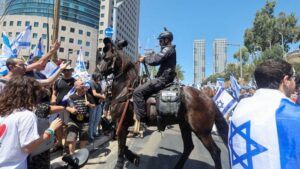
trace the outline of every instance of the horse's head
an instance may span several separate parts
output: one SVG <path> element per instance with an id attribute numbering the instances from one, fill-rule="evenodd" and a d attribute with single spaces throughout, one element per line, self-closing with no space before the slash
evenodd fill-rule
<path id="1" fill-rule="evenodd" d="M 120 52 L 117 51 L 120 50 L 120 49 L 115 46 L 109 38 L 105 38 L 103 41 L 105 46 L 104 45 L 103 51 L 103 55 L 100 62 L 97 67 L 98 67 L 98 71 L 103 75 L 105 76 L 110 74 L 112 73 L 116 73 L 117 69 L 119 65 L 116 65 L 117 61 L 119 58 Z"/>

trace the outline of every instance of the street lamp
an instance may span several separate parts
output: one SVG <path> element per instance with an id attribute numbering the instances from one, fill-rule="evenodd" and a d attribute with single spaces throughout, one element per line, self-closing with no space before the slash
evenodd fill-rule
<path id="1" fill-rule="evenodd" d="M 242 80 L 243 75 L 242 64 L 242 57 L 241 44 L 230 44 L 228 43 L 225 45 L 230 46 L 238 46 L 239 48 L 240 62 L 240 77 Z"/>

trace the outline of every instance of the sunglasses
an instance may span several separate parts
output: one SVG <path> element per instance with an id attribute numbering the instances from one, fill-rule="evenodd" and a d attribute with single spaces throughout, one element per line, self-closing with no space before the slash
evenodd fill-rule
<path id="1" fill-rule="evenodd" d="M 15 65 L 16 67 L 25 68 L 27 67 L 27 64 L 18 64 L 20 65 Z"/>
<path id="2" fill-rule="evenodd" d="M 73 69 L 64 69 L 63 72 L 68 72 L 73 71 Z"/>

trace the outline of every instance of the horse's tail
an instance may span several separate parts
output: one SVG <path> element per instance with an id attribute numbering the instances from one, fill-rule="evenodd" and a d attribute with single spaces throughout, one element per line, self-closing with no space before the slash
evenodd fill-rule
<path id="1" fill-rule="evenodd" d="M 219 135 L 222 139 L 224 143 L 226 146 L 227 148 L 228 142 L 228 134 L 229 128 L 227 123 L 223 116 L 223 115 L 217 107 L 215 107 L 216 111 L 215 120 L 215 124 L 218 131 Z"/>

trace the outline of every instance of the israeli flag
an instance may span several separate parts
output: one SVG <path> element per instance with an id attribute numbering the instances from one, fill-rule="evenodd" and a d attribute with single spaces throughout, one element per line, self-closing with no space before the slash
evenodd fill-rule
<path id="1" fill-rule="evenodd" d="M 31 64 L 33 60 L 34 57 L 42 57 L 44 53 L 45 50 L 44 47 L 43 43 L 42 38 L 40 38 L 37 45 L 36 46 L 31 52 L 29 56 L 29 58 L 28 63 Z"/>
<path id="2" fill-rule="evenodd" d="M 212 81 L 208 81 L 207 84 L 208 87 L 212 89 L 214 88 L 211 82 Z"/>
<path id="3" fill-rule="evenodd" d="M 231 75 L 230 78 L 231 83 L 230 86 L 232 90 L 234 98 L 237 100 L 239 100 L 240 92 L 240 87 L 237 81 L 234 77 L 235 76 Z"/>
<path id="4" fill-rule="evenodd" d="M 6 65 L 6 60 L 8 59 L 5 59 L 1 58 L 0 61 L 0 75 L 3 76 L 7 75 L 9 71 Z"/>
<path id="5" fill-rule="evenodd" d="M 58 66 L 53 62 L 51 61 L 47 63 L 45 69 L 42 71 L 40 72 L 42 73 L 48 78 L 52 76 L 55 72 L 59 70 L 59 66 Z"/>
<path id="6" fill-rule="evenodd" d="M 0 57 L 0 75 L 3 76 L 7 74 L 8 74 L 9 71 L 7 67 L 6 66 L 6 60 L 9 58 L 13 58 L 17 56 L 13 53 L 8 37 L 4 31 L 2 34 L 2 39 L 3 43 L 2 48 L 2 53 Z"/>
<path id="7" fill-rule="evenodd" d="M 11 45 L 12 46 L 12 50 L 15 51 L 19 51 L 21 49 L 26 48 L 24 49 L 29 49 L 31 44 L 31 26 L 26 26 L 24 31 L 17 36 L 13 41 Z"/>
<path id="8" fill-rule="evenodd" d="M 259 89 L 253 96 L 242 100 L 237 106 L 231 119 L 229 134 L 229 143 L 228 143 L 230 154 L 231 165 L 232 169 L 294 169 L 299 168 L 300 164 L 300 107 L 294 103 L 282 93 L 280 91 L 272 89 Z"/>
<path id="9" fill-rule="evenodd" d="M 75 87 L 72 87 L 68 93 L 64 96 L 60 104 L 61 105 L 67 105 L 69 97 L 75 93 L 76 91 Z"/>
<path id="10" fill-rule="evenodd" d="M 2 47 L 1 51 L 2 49 L 2 53 L 1 58 L 9 58 L 14 56 L 10 42 L 8 37 L 6 33 L 4 31 L 2 34 L 2 39 L 3 43 Z"/>
<path id="11" fill-rule="evenodd" d="M 88 88 L 90 87 L 90 83 L 91 77 L 86 68 L 83 57 L 83 52 L 82 47 L 79 52 L 78 59 L 77 57 L 76 65 L 74 71 L 73 77 L 76 79 L 80 79 L 84 82 L 84 86 Z"/>
<path id="12" fill-rule="evenodd" d="M 253 79 L 252 79 L 248 82 L 247 86 L 251 88 L 256 88 L 256 85 Z"/>
<path id="13" fill-rule="evenodd" d="M 224 78 L 217 78 L 216 81 L 216 87 L 224 87 Z"/>
<path id="14" fill-rule="evenodd" d="M 85 72 L 86 70 L 86 68 L 84 62 L 83 56 L 83 52 L 82 47 L 79 52 L 78 58 L 77 58 L 76 62 L 75 73 L 76 71 L 79 72 Z"/>
<path id="15" fill-rule="evenodd" d="M 219 109 L 222 113 L 224 115 L 231 111 L 236 106 L 237 102 L 223 87 L 219 87 L 219 88 L 216 94 L 213 99 Z"/>

